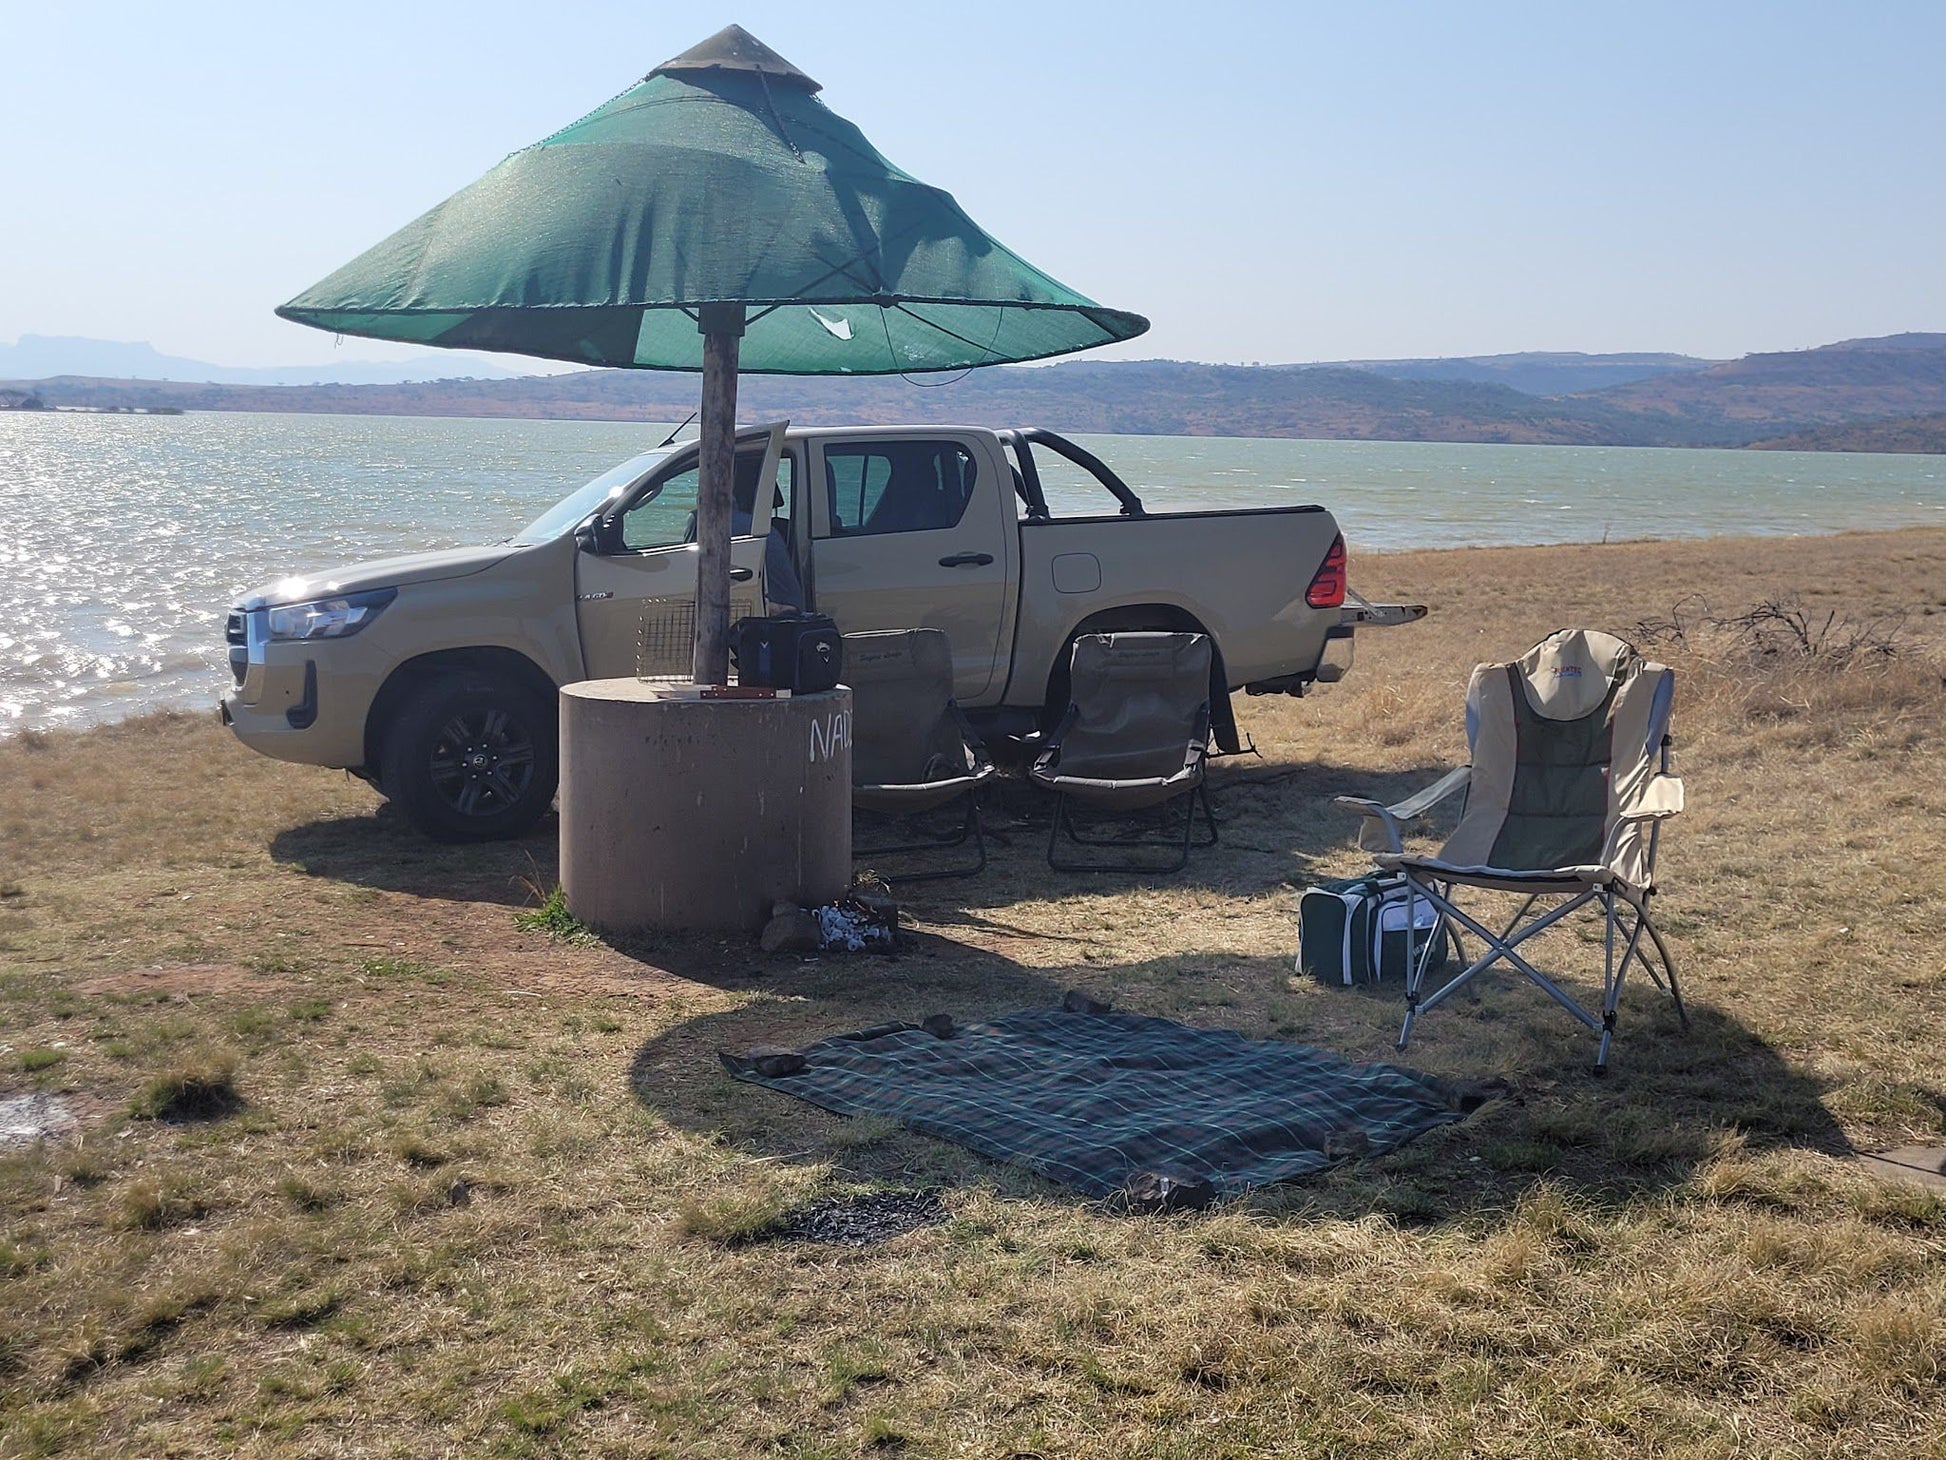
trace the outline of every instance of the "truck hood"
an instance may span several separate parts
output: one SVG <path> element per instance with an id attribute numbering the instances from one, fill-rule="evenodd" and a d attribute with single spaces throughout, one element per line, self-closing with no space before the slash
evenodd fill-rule
<path id="1" fill-rule="evenodd" d="M 243 595 L 239 605 L 245 611 L 382 588 L 394 588 L 473 575 L 491 568 L 521 549 L 503 543 L 490 546 L 460 548 L 392 557 L 332 570 L 284 578 L 254 589 Z"/>

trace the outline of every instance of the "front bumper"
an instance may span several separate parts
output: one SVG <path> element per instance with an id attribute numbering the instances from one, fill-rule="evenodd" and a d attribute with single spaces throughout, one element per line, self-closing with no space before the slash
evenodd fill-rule
<path id="1" fill-rule="evenodd" d="M 268 639 L 266 611 L 232 610 L 226 628 L 233 685 L 219 700 L 219 717 L 242 742 L 258 752 L 277 759 L 351 769 L 364 764 L 364 712 L 377 688 L 375 669 L 360 662 L 371 655 L 356 640 L 274 643 Z"/>

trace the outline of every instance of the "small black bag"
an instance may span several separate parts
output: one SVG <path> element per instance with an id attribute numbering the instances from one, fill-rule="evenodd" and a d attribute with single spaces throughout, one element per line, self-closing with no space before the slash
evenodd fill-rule
<path id="1" fill-rule="evenodd" d="M 830 615 L 794 611 L 767 617 L 745 617 L 730 626 L 731 653 L 740 684 L 788 690 L 794 694 L 809 694 L 834 688 L 842 674 L 842 639 Z"/>

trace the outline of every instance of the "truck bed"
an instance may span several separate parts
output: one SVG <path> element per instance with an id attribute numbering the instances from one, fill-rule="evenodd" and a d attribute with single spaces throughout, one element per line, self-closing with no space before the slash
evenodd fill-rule
<path id="1" fill-rule="evenodd" d="M 1060 654 L 1077 623 L 1101 615 L 1139 617 L 1148 609 L 1160 617 L 1152 627 L 1199 626 L 1217 637 L 1228 687 L 1311 672 L 1323 655 L 1326 637 L 1339 615 L 1307 606 L 1305 591 L 1339 533 L 1328 510 L 1306 506 L 1029 518 L 1020 521 L 1020 605 L 1006 705 L 1039 705 L 1047 689 L 1047 671 Z M 1171 565 L 1166 584 L 1157 581 L 1158 564 Z"/>

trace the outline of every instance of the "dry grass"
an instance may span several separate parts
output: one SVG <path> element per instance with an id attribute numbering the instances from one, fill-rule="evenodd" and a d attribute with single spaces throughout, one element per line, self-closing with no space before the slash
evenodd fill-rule
<path id="1" fill-rule="evenodd" d="M 65 1091 L 83 1117 L 69 1141 L 0 1155 L 0 1453 L 1219 1455 L 1946 1455 L 1946 1203 L 1857 1175 L 1845 1147 L 1942 1140 L 1940 908 L 1946 907 L 1945 533 L 1828 539 L 1413 554 L 1364 561 L 1361 586 L 1434 604 L 1426 625 L 1362 638 L 1355 680 L 1315 700 L 1240 703 L 1263 758 L 1219 766 L 1224 846 L 1158 884 L 1049 876 L 1034 802 L 1005 795 L 987 876 L 915 889 L 916 947 L 898 963 L 782 960 L 706 939 L 619 948 L 515 920 L 554 879 L 552 842 L 459 851 L 416 842 L 356 782 L 251 758 L 200 716 L 0 743 L 0 1092 Z M 1397 996 L 1315 989 L 1291 978 L 1294 888 L 1360 860 L 1330 794 L 1411 789 L 1461 753 L 1458 698 L 1469 668 L 1571 622 L 1630 628 L 1702 589 L 1721 615 L 1797 594 L 1808 612 L 1905 619 L 1896 655 L 1837 664 L 1695 642 L 1665 650 L 1680 670 L 1679 757 L 1692 805 L 1667 844 L 1663 914 L 1684 962 L 1696 1028 L 1685 1037 L 1653 989 L 1630 989 L 1610 1080 L 1587 1078 L 1588 1040 L 1529 990 L 1501 983 L 1426 1018 L 1409 1058 L 1439 1074 L 1507 1077 L 1510 1096 L 1394 1155 L 1188 1218 L 1115 1217 L 1017 1171 L 871 1123 L 848 1123 L 723 1076 L 712 1051 L 942 1011 L 964 1017 L 1086 989 L 1127 1007 L 1388 1058 Z M 941 1190 L 950 1218 L 868 1250 L 749 1241 L 805 1200 L 882 1185 Z M 136 1120 L 131 1110 L 211 1073 L 240 1101 L 203 1120 Z M 1586 977 L 1594 950 L 1566 933 L 1548 951 Z"/>

